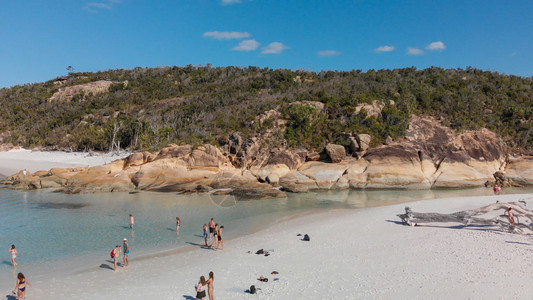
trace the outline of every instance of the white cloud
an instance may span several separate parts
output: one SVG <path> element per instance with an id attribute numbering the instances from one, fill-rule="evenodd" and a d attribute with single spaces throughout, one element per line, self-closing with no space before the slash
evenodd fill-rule
<path id="1" fill-rule="evenodd" d="M 442 51 L 442 50 L 446 49 L 446 47 L 444 43 L 440 41 L 436 41 L 438 42 L 433 42 L 431 43 L 427 46 L 426 47 L 427 50 L 435 51 L 436 50 Z"/>
<path id="2" fill-rule="evenodd" d="M 322 56 L 336 56 L 341 54 L 340 52 L 333 50 L 325 50 L 317 52 L 317 55 Z"/>
<path id="3" fill-rule="evenodd" d="M 418 48 L 414 48 L 408 47 L 407 50 L 407 54 L 410 55 L 420 55 L 424 54 L 424 51 Z"/>
<path id="4" fill-rule="evenodd" d="M 394 46 L 381 46 L 379 47 L 375 49 L 374 48 L 374 52 L 378 53 L 389 52 L 396 50 Z"/>
<path id="5" fill-rule="evenodd" d="M 246 38 L 251 36 L 252 35 L 247 32 L 231 32 L 223 31 L 225 32 L 217 31 L 213 31 L 209 32 L 205 32 L 202 37 L 208 37 L 219 40 L 239 39 Z"/>
<path id="6" fill-rule="evenodd" d="M 289 47 L 279 42 L 272 42 L 267 46 L 263 48 L 261 53 L 264 54 L 277 54 L 281 53 L 285 50 L 289 48 Z"/>
<path id="7" fill-rule="evenodd" d="M 253 39 L 251 40 L 245 40 L 240 42 L 237 47 L 232 48 L 232 50 L 237 51 L 251 51 L 255 50 L 259 47 L 260 43 Z"/>
<path id="8" fill-rule="evenodd" d="M 239 0 L 223 0 L 220 2 L 224 5 L 229 5 L 237 3 L 241 3 L 243 1 Z"/>
<path id="9" fill-rule="evenodd" d="M 84 8 L 85 9 L 91 12 L 96 12 L 101 9 L 111 10 L 115 4 L 121 3 L 121 0 L 107 0 L 109 1 L 99 2 L 90 2 L 85 5 Z"/>

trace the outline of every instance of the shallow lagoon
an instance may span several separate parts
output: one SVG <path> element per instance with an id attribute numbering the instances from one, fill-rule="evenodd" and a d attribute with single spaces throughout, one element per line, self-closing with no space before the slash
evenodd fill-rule
<path id="1" fill-rule="evenodd" d="M 19 264 L 18 271 L 31 274 L 34 279 L 54 273 L 66 275 L 97 267 L 109 260 L 109 252 L 126 237 L 131 249 L 130 260 L 134 263 L 136 259 L 188 247 L 197 247 L 203 245 L 202 225 L 214 217 L 216 222 L 225 226 L 224 235 L 225 239 L 248 234 L 288 217 L 304 213 L 328 209 L 352 209 L 387 205 L 424 199 L 486 195 L 497 199 L 490 188 L 475 189 L 402 191 L 396 190 L 364 191 L 360 190 L 344 191 L 330 191 L 300 194 L 290 194 L 288 198 L 280 199 L 237 201 L 233 196 L 204 194 L 184 195 L 149 192 L 70 195 L 43 190 L 33 191 L 0 190 L 0 242 L 5 249 L 0 271 L 0 281 L 11 282 L 13 274 L 8 249 L 11 244 L 15 244 L 19 253 L 17 260 Z M 503 193 L 533 193 L 533 188 L 523 189 L 506 189 Z M 175 216 L 180 216 L 183 223 L 179 236 L 175 230 Z M 131 212 L 135 217 L 135 230 L 128 229 L 128 216 Z"/>

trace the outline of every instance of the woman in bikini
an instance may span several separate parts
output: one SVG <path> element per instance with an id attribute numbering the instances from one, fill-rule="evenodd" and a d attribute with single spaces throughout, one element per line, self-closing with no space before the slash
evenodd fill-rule
<path id="1" fill-rule="evenodd" d="M 15 248 L 15 245 L 11 245 L 11 248 L 7 251 L 11 253 L 11 258 L 12 264 L 13 266 L 17 266 L 16 260 L 16 256 L 18 252 Z"/>
<path id="2" fill-rule="evenodd" d="M 508 219 L 510 224 L 513 225 L 515 225 L 516 224 L 514 215 L 512 211 L 512 209 L 510 206 L 504 213 L 504 215 L 506 215 Z"/>
<path id="3" fill-rule="evenodd" d="M 209 300 L 214 300 L 214 283 L 213 285 L 214 279 L 214 273 L 211 271 L 209 274 L 209 279 L 207 280 L 208 292 Z"/>
<path id="4" fill-rule="evenodd" d="M 196 296 L 196 300 L 200 300 L 205 299 L 206 294 L 205 289 L 205 287 L 207 283 L 204 276 L 202 276 L 201 275 L 200 280 L 196 287 L 197 294 Z"/>
<path id="5" fill-rule="evenodd" d="M 13 292 L 14 294 L 16 289 L 17 296 L 17 300 L 23 300 L 25 299 L 25 295 L 26 285 L 27 283 L 31 288 L 31 284 L 28 282 L 27 282 L 23 273 L 18 273 L 17 280 L 15 285 L 15 289 Z"/>

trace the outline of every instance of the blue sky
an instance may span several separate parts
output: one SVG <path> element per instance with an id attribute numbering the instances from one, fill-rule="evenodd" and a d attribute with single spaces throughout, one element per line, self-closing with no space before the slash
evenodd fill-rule
<path id="1" fill-rule="evenodd" d="M 402 1 L 338 0 L 321 1 L 315 0 L 152 0 L 148 1 L 134 0 L 0 0 L 0 87 L 45 81 L 67 73 L 66 66 L 73 66 L 76 71 L 93 71 L 122 68 L 209 64 L 216 66 L 254 66 L 275 68 L 304 69 L 318 72 L 322 70 L 387 69 L 415 66 L 420 69 L 432 66 L 447 68 L 462 68 L 471 67 L 528 77 L 533 76 L 533 1 L 491 0 Z"/>

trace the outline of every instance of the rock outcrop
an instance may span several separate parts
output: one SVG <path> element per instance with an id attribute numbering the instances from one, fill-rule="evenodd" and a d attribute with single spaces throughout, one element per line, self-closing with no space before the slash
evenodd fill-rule
<path id="1" fill-rule="evenodd" d="M 135 153 L 126 158 L 101 166 L 77 168 L 55 169 L 25 174 L 21 171 L 3 182 L 17 189 L 54 188 L 67 193 L 89 193 L 140 190 L 186 192 L 228 193 L 242 199 L 284 197 L 286 192 L 303 192 L 324 189 L 417 189 L 475 187 L 499 180 L 514 185 L 533 185 L 533 156 L 505 160 L 506 147 L 493 132 L 486 130 L 464 132 L 460 134 L 432 119 L 413 117 L 405 138 L 374 148 L 366 148 L 370 142 L 370 136 L 360 134 L 355 136 L 348 134 L 347 141 L 351 138 L 357 142 L 357 158 L 347 156 L 343 145 L 328 144 L 323 154 L 303 150 L 291 151 L 281 148 L 266 151 L 260 138 L 244 140 L 239 134 L 233 134 L 224 148 L 218 148 L 212 145 L 203 145 L 194 149 L 189 145 L 169 145 L 156 153 L 142 152 Z M 354 144 L 349 149 L 356 149 Z"/>

